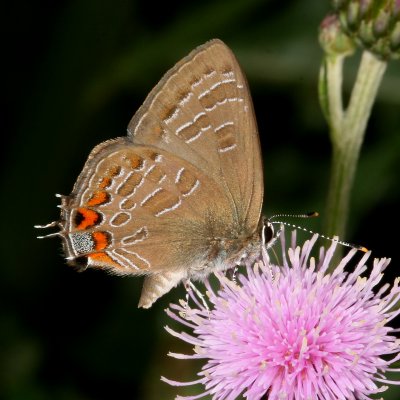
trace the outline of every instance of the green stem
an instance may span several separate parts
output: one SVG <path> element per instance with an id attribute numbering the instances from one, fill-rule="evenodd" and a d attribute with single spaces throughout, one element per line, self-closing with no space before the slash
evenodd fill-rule
<path id="1" fill-rule="evenodd" d="M 342 66 L 343 60 L 333 59 L 331 63 L 327 63 L 327 79 L 333 82 L 327 82 L 329 91 L 334 92 L 327 95 L 333 99 L 329 103 L 329 109 L 331 136 L 333 147 L 333 152 L 331 170 L 331 178 L 328 195 L 326 212 L 325 231 L 330 236 L 337 235 L 344 239 L 346 229 L 351 192 L 360 151 L 369 117 L 378 89 L 386 68 L 386 62 L 380 60 L 367 51 L 364 51 L 347 110 L 343 114 L 341 99 L 337 100 L 337 90 L 341 86 Z"/>
<path id="2" fill-rule="evenodd" d="M 333 57 L 329 56 L 326 61 L 327 97 L 328 95 L 329 113 L 330 133 L 336 138 L 341 129 L 341 125 L 343 118 L 342 93 L 342 77 L 343 65 L 345 57 L 343 56 L 337 56 Z M 333 137 L 331 141 L 336 141 Z"/>

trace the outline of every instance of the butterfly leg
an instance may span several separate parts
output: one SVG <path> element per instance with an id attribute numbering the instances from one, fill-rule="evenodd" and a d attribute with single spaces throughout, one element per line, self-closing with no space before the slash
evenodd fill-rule
<path id="1" fill-rule="evenodd" d="M 201 307 L 200 302 L 199 304 L 198 299 L 200 300 L 205 310 L 207 310 L 208 316 L 210 312 L 210 311 L 209 307 L 204 296 L 201 292 L 193 283 L 190 279 L 186 279 L 184 283 L 186 291 L 185 302 L 185 306 L 184 317 L 186 314 L 186 312 L 189 307 L 189 298 L 191 297 L 196 304 L 200 307 Z M 190 295 L 192 291 L 196 296 Z"/>
<path id="2" fill-rule="evenodd" d="M 236 284 L 237 282 L 237 275 L 238 267 L 236 264 L 235 266 L 226 270 L 225 275 L 226 277 L 234 283 Z"/>

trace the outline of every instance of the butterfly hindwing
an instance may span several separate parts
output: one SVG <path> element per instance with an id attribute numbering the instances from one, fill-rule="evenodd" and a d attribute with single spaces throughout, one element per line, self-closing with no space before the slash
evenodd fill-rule
<path id="1" fill-rule="evenodd" d="M 117 274 L 147 274 L 160 273 L 168 269 L 187 269 L 191 265 L 204 264 L 207 254 L 207 247 L 212 234 L 208 229 L 231 229 L 234 225 L 228 199 L 213 181 L 188 162 L 165 151 L 146 146 L 133 145 L 121 138 L 94 149 L 76 185 L 77 191 L 73 192 L 63 210 L 65 221 L 65 230 L 69 232 L 66 239 L 69 252 L 82 263 L 82 257 L 86 257 L 88 266 L 103 268 Z M 197 199 L 192 202 L 192 195 Z"/>

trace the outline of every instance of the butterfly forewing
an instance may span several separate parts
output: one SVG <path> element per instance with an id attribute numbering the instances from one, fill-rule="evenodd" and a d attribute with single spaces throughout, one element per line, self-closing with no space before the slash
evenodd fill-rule
<path id="1" fill-rule="evenodd" d="M 255 229 L 260 217 L 263 193 L 262 167 L 259 141 L 252 103 L 246 80 L 234 55 L 226 45 L 217 39 L 196 49 L 167 73 L 149 95 L 145 102 L 132 119 L 128 127 L 128 133 L 134 143 L 151 144 L 171 152 L 190 162 L 209 176 L 225 191 L 230 199 L 232 208 L 239 223 Z"/>
<path id="2" fill-rule="evenodd" d="M 263 183 L 259 142 L 252 104 L 246 81 L 232 52 L 220 40 L 213 40 L 196 49 L 168 72 L 151 92 L 128 126 L 128 137 L 103 142 L 92 151 L 74 187 L 72 194 L 62 200 L 62 230 L 67 258 L 72 264 L 101 268 L 117 274 L 147 275 L 139 306 L 147 307 L 182 280 L 188 278 L 203 278 L 213 271 L 230 267 L 240 262 L 241 258 L 260 251 L 259 223 L 263 196 Z"/>

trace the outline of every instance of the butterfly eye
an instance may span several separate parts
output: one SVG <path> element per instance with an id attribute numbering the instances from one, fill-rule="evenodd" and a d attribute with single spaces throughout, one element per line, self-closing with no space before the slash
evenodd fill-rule
<path id="1" fill-rule="evenodd" d="M 266 219 L 264 222 L 263 229 L 263 242 L 264 244 L 268 244 L 270 242 L 276 237 L 275 232 L 273 226 L 270 221 Z"/>

